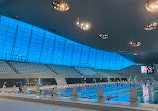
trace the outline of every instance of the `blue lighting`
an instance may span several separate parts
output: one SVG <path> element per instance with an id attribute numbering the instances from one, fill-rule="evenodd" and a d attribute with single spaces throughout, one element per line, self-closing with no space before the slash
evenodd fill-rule
<path id="1" fill-rule="evenodd" d="M 0 59 L 19 61 L 28 62 L 33 62 L 47 64 L 67 65 L 68 66 L 88 67 L 98 69 L 102 69 L 117 70 L 133 65 L 137 65 L 117 53 L 103 51 L 88 47 L 72 41 L 60 36 L 42 29 L 26 23 L 10 18 L 4 16 L 0 16 Z"/>

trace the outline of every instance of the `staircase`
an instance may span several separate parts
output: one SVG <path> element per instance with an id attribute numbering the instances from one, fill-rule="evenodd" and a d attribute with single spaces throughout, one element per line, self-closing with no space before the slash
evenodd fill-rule
<path id="1" fill-rule="evenodd" d="M 82 76 L 83 75 L 85 74 L 83 74 L 76 69 L 72 66 L 72 70 L 73 69 Z"/>
<path id="2" fill-rule="evenodd" d="M 45 64 L 46 67 L 52 71 L 57 75 L 59 74 L 55 71 L 54 72 L 54 68 L 53 70 L 49 65 Z"/>
<path id="3" fill-rule="evenodd" d="M 10 63 L 7 59 L 6 63 L 14 70 L 15 73 L 16 71 L 16 74 L 20 74 L 20 72 L 11 64 Z"/>

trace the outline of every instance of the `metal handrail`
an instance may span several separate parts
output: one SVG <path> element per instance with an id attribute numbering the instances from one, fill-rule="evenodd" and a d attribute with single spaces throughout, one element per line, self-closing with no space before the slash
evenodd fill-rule
<path id="1" fill-rule="evenodd" d="M 105 93 L 103 94 L 109 94 L 118 92 L 130 90 L 130 89 L 131 88 L 127 89 L 117 91 Z M 143 86 L 139 87 L 136 87 L 136 89 L 138 89 L 142 87 Z M 153 85 L 148 85 L 151 86 Z"/>
<path id="2" fill-rule="evenodd" d="M 128 93 L 123 94 L 116 96 L 113 97 L 113 98 L 122 96 L 130 94 L 130 92 Z M 158 87 L 158 86 L 155 86 L 148 88 L 149 89 L 156 87 Z M 143 97 L 149 95 L 150 95 L 150 93 L 148 94 L 141 97 Z M 151 93 L 151 94 L 158 91 L 158 90 L 155 91 Z M 138 92 L 143 90 L 137 90 L 139 91 L 135 91 Z"/>

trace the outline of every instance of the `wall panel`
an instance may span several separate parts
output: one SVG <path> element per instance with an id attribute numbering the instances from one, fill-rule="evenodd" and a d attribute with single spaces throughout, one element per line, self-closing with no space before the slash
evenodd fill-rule
<path id="1" fill-rule="evenodd" d="M 19 61 L 28 62 L 33 62 L 47 64 L 67 65 L 68 66 L 87 67 L 99 69 L 103 69 L 118 70 L 135 64 L 122 56 L 116 53 L 103 51 L 99 50 L 86 46 L 80 44 L 72 41 L 60 36 L 42 29 L 20 21 L 9 18 L 4 16 L 0 16 L 0 59 Z"/>

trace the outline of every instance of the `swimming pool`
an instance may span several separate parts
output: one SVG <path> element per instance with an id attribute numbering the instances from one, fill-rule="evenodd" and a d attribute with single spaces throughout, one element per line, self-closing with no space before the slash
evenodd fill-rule
<path id="1" fill-rule="evenodd" d="M 129 96 L 130 88 L 136 88 L 137 92 L 137 94 L 139 97 L 139 99 L 140 103 L 157 104 L 158 104 L 158 96 L 157 98 L 158 90 L 158 85 L 146 84 L 138 84 L 136 85 L 132 84 L 131 86 L 128 84 L 117 84 L 119 85 L 113 84 L 115 85 L 102 85 L 81 87 L 77 87 L 77 91 L 80 99 L 84 100 L 85 99 L 90 99 L 92 103 L 93 102 L 96 102 L 98 97 L 96 96 L 98 92 L 98 87 L 103 87 L 103 91 L 105 99 L 105 102 L 113 101 L 116 102 L 129 102 L 130 100 Z M 57 89 L 58 95 L 59 93 L 59 98 L 63 97 L 67 97 L 72 98 L 72 94 L 73 88 L 66 88 L 62 89 Z"/>

